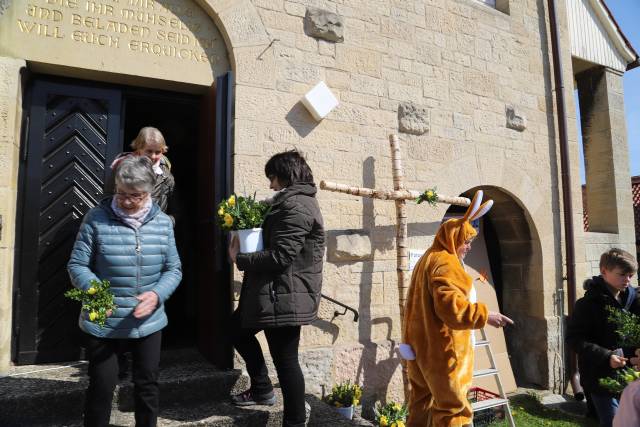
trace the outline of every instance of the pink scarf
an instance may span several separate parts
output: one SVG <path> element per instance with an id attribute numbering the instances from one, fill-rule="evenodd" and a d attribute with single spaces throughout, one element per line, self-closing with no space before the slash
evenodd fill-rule
<path id="1" fill-rule="evenodd" d="M 127 213 L 118 207 L 115 196 L 112 198 L 111 207 L 115 214 L 126 224 L 135 229 L 139 228 L 150 211 L 152 206 L 152 198 L 148 195 L 143 206 L 137 211 L 131 214 Z"/>

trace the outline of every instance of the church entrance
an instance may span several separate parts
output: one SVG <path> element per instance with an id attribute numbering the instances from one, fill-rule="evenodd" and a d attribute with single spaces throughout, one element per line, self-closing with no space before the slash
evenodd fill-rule
<path id="1" fill-rule="evenodd" d="M 35 75 L 27 85 L 20 177 L 17 236 L 20 248 L 16 252 L 16 270 L 13 353 L 15 362 L 21 364 L 67 361 L 82 358 L 77 319 L 79 306 L 63 297 L 64 292 L 71 287 L 66 270 L 66 265 L 82 216 L 105 196 L 105 183 L 111 179 L 110 165 L 119 152 L 131 151 L 130 144 L 142 126 L 156 126 L 164 135 L 169 147 L 168 157 L 177 184 L 167 212 L 175 218 L 176 241 L 183 265 L 183 282 L 165 305 L 170 322 L 163 335 L 163 348 L 197 347 L 218 365 L 226 365 L 231 356 L 219 326 L 231 309 L 228 269 L 220 253 L 225 246 L 220 233 L 214 226 L 215 201 L 226 195 L 230 163 L 228 159 L 231 138 L 230 79 L 228 75 L 217 79 L 217 84 L 200 94 L 188 94 Z"/>

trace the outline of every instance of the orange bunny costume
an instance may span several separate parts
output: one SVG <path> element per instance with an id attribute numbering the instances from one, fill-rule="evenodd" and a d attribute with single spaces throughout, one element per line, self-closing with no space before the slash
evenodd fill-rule
<path id="1" fill-rule="evenodd" d="M 471 406 L 466 397 L 472 382 L 474 356 L 470 330 L 484 327 L 488 319 L 488 310 L 485 304 L 469 302 L 469 298 L 472 287 L 472 278 L 465 272 L 463 264 L 457 255 L 457 247 L 477 234 L 470 222 L 484 215 L 494 204 L 491 200 L 480 206 L 483 191 L 478 191 L 463 218 L 448 220 L 441 225 L 430 248 L 419 260 L 413 272 L 404 317 L 403 343 L 400 352 L 407 361 L 410 387 L 408 427 L 446 426 L 459 427 L 470 424 L 473 416 Z"/>

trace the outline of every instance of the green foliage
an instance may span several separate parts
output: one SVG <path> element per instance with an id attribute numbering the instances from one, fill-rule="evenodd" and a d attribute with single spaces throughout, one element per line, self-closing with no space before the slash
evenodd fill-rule
<path id="1" fill-rule="evenodd" d="M 573 415 L 566 412 L 546 407 L 539 402 L 536 398 L 531 395 L 521 394 L 509 398 L 511 408 L 516 427 L 598 427 L 598 423 L 578 415 Z M 492 427 L 508 427 L 508 422 L 504 419 L 493 422 L 489 425 Z M 581 414 L 584 410 L 582 406 L 578 405 L 575 410 Z"/>
<path id="2" fill-rule="evenodd" d="M 599 385 L 612 393 L 616 394 L 620 394 L 628 384 L 640 378 L 640 373 L 634 369 L 627 367 L 616 370 L 614 378 L 608 377 L 599 379 Z"/>
<path id="3" fill-rule="evenodd" d="M 632 347 L 636 348 L 640 347 L 640 317 L 625 310 L 621 310 L 611 306 L 607 306 L 606 309 L 609 313 L 608 320 L 615 325 L 616 333 L 619 339 L 619 345 L 625 347 Z"/>
<path id="4" fill-rule="evenodd" d="M 438 196 L 436 189 L 437 188 L 431 188 L 426 190 L 415 200 L 417 204 L 421 204 L 421 203 L 425 202 L 432 206 L 437 206 Z"/>
<path id="5" fill-rule="evenodd" d="M 375 417 L 375 421 L 379 427 L 404 427 L 408 414 L 408 409 L 406 405 L 394 402 L 389 402 L 384 405 L 377 403 L 374 409 Z"/>
<path id="6" fill-rule="evenodd" d="M 233 194 L 227 199 L 221 201 L 218 206 L 217 216 L 220 227 L 225 231 L 251 229 L 261 227 L 265 217 L 270 208 L 266 203 L 256 200 L 255 195 L 246 197 Z"/>
<path id="7" fill-rule="evenodd" d="M 359 405 L 362 394 L 362 388 L 357 384 L 351 384 L 350 381 L 345 382 L 334 386 L 330 394 L 325 397 L 325 401 L 330 405 L 337 407 L 346 407 Z"/>
<path id="8" fill-rule="evenodd" d="M 107 280 L 97 281 L 91 279 L 90 286 L 86 291 L 74 288 L 64 293 L 65 297 L 81 302 L 82 306 L 82 310 L 86 312 L 89 320 L 98 324 L 103 327 L 110 311 L 114 311 L 117 307 L 114 302 L 114 297 L 110 290 L 110 282 Z"/>

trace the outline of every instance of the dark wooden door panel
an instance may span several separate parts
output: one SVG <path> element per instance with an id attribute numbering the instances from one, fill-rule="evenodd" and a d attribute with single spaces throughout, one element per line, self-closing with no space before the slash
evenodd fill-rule
<path id="1" fill-rule="evenodd" d="M 17 355 L 17 363 L 36 363 L 72 360 L 78 357 L 80 350 L 76 337 L 78 306 L 64 298 L 63 293 L 70 288 L 66 267 L 79 225 L 84 214 L 101 200 L 110 172 L 109 165 L 120 150 L 121 102 L 121 90 L 91 87 L 79 84 L 38 79 L 34 82 L 31 92 L 29 111 L 28 153 L 22 176 L 23 183 L 21 249 L 19 268 Z"/>

